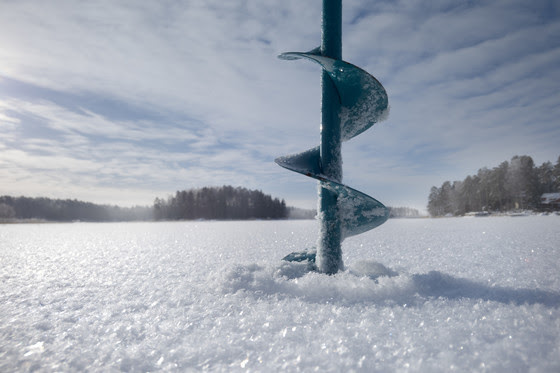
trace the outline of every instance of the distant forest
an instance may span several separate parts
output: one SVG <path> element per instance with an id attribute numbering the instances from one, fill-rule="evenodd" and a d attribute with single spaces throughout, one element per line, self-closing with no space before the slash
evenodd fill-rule
<path id="1" fill-rule="evenodd" d="M 88 202 L 66 199 L 53 199 L 41 197 L 37 198 L 25 197 L 0 196 L 0 221 L 13 220 L 41 220 L 65 222 L 74 221 L 81 221 L 98 222 L 153 220 L 153 208 L 140 206 L 134 207 L 122 207 L 106 205 L 100 205 Z"/>
<path id="2" fill-rule="evenodd" d="M 392 218 L 416 218 L 420 217 L 420 212 L 416 209 L 411 208 L 407 207 L 392 207 L 388 206 L 390 213 L 389 217 Z"/>
<path id="3" fill-rule="evenodd" d="M 175 220 L 215 219 L 220 220 L 279 219 L 313 219 L 316 214 L 315 210 L 287 207 L 285 201 L 274 198 L 258 190 L 251 190 L 241 187 L 223 186 L 221 187 L 208 187 L 179 191 L 165 199 L 156 197 L 153 206 L 122 207 L 111 205 L 101 205 L 77 200 L 23 197 L 0 196 L 0 222 L 6 222 L 26 220 L 39 220 L 63 222 L 80 221 L 97 222 Z M 390 218 L 401 217 L 419 217 L 418 210 L 406 207 L 390 208 Z"/>
<path id="4" fill-rule="evenodd" d="M 288 217 L 288 212 L 285 201 L 274 198 L 258 190 L 250 190 L 240 187 L 225 186 L 221 187 L 208 187 L 179 191 L 165 200 L 157 197 L 154 203 L 154 220 L 161 220 L 217 219 L 224 220 L 267 219 L 283 219 Z"/>
<path id="5" fill-rule="evenodd" d="M 468 176 L 462 181 L 444 182 L 441 187 L 432 186 L 428 199 L 428 212 L 433 216 L 441 216 L 449 214 L 456 215 L 462 215 L 468 212 L 481 211 L 491 211 L 502 212 L 520 209 L 540 210 L 544 207 L 540 203 L 542 194 L 560 192 L 560 156 L 555 166 L 550 162 L 546 162 L 537 167 L 530 156 L 514 156 L 510 162 L 504 161 L 499 166 L 489 169 L 485 167 L 479 170 L 477 174 Z"/>
<path id="6" fill-rule="evenodd" d="M 179 191 L 166 199 L 156 198 L 152 206 L 123 207 L 97 204 L 75 200 L 42 198 L 0 196 L 0 220 L 4 221 L 15 220 L 41 220 L 67 222 L 72 221 L 88 221 L 92 222 L 168 220 L 211 219 L 230 220 L 253 219 L 282 219 L 288 217 L 288 209 L 284 201 L 264 194 L 260 191 L 237 187 L 223 186 Z"/>

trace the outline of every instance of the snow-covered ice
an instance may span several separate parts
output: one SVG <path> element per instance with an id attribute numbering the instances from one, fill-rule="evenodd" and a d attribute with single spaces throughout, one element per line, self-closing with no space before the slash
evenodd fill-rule
<path id="1" fill-rule="evenodd" d="M 32 224 L 0 225 L 0 372 L 25 371 L 275 371 L 440 372 L 459 371 L 498 372 L 560 372 L 560 216 L 535 216 L 518 218 L 508 217 L 392 220 L 373 231 L 347 239 L 343 244 L 345 271 L 333 276 L 307 272 L 305 264 L 281 262 L 286 254 L 315 245 L 318 225 L 315 221 Z"/>

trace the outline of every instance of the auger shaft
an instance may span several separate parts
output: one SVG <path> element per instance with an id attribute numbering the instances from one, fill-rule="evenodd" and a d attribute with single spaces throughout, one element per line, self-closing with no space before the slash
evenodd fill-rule
<path id="1" fill-rule="evenodd" d="M 320 162 L 323 174 L 329 179 L 340 183 L 342 179 L 341 138 L 341 126 L 340 119 L 341 103 L 336 87 L 327 71 L 322 70 L 322 110 L 320 156 Z M 318 207 L 321 227 L 316 256 L 316 265 L 322 273 L 333 274 L 342 268 L 341 234 L 340 211 L 337 199 L 337 194 L 323 186 L 319 183 L 319 202 Z M 342 60 L 341 23 L 342 0 L 323 0 L 321 55 L 336 60 Z"/>

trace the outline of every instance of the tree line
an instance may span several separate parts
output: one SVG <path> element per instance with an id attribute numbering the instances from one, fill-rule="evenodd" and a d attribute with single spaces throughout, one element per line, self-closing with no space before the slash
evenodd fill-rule
<path id="1" fill-rule="evenodd" d="M 75 221 L 89 221 L 93 222 L 114 221 L 128 221 L 151 220 L 153 215 L 152 208 L 140 206 L 132 207 L 123 207 L 107 205 L 101 205 L 77 200 L 63 199 L 53 199 L 41 197 L 37 198 L 23 197 L 0 196 L 0 219 L 4 220 L 17 219 L 27 220 L 32 219 L 66 222 Z"/>
<path id="2" fill-rule="evenodd" d="M 64 199 L 0 196 L 0 221 L 25 220 L 40 220 L 66 222 L 77 221 L 100 222 L 131 221 L 176 220 L 210 219 L 223 220 L 269 219 L 313 219 L 316 214 L 315 210 L 302 209 L 293 207 L 287 207 L 285 201 L 274 198 L 258 190 L 251 190 L 241 187 L 224 186 L 220 187 L 208 187 L 179 191 L 165 198 L 156 198 L 152 206 L 121 207 L 112 205 L 103 205 L 71 199 Z M 419 217 L 418 210 L 405 207 L 388 207 L 391 211 L 390 217 Z"/>
<path id="3" fill-rule="evenodd" d="M 510 162 L 504 161 L 499 166 L 489 169 L 485 167 L 478 170 L 477 175 L 469 175 L 462 181 L 446 181 L 439 187 L 432 186 L 428 199 L 428 212 L 433 216 L 441 216 L 449 214 L 456 215 L 462 215 L 468 212 L 479 211 L 495 211 L 502 212 L 520 209 L 527 209 L 538 210 L 542 208 L 540 201 L 542 194 L 560 192 L 560 156 L 554 166 L 551 162 L 546 162 L 539 166 L 535 166 L 533 159 L 529 156 L 513 156 Z"/>
<path id="4" fill-rule="evenodd" d="M 389 218 L 416 218 L 420 217 L 420 214 L 418 210 L 413 208 L 407 207 L 394 207 L 388 206 L 389 212 L 390 210 Z"/>
<path id="5" fill-rule="evenodd" d="M 156 198 L 154 205 L 154 218 L 158 220 L 209 219 L 232 220 L 257 219 L 283 219 L 288 217 L 288 211 L 285 201 L 265 194 L 259 190 L 251 190 L 241 187 L 223 186 L 221 187 L 208 187 L 179 191 L 166 199 Z"/>
<path id="6" fill-rule="evenodd" d="M 123 207 L 97 204 L 77 200 L 64 199 L 0 196 L 0 220 L 4 221 L 15 220 L 41 220 L 67 222 L 72 221 L 87 221 L 91 222 L 170 220 L 209 219 L 232 220 L 251 219 L 283 219 L 288 217 L 288 209 L 284 200 L 280 200 L 257 190 L 249 190 L 241 187 L 223 186 L 179 191 L 166 199 L 156 198 L 152 206 Z"/>

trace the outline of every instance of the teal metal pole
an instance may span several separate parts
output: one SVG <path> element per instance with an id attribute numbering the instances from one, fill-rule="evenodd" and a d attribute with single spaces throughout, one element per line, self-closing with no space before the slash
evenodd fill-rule
<path id="1" fill-rule="evenodd" d="M 283 258 L 287 261 L 296 262 L 306 261 L 315 263 L 313 268 L 323 273 L 334 274 L 343 268 L 341 243 L 344 238 L 363 233 L 384 223 L 389 218 L 389 209 L 372 197 L 348 186 L 342 184 L 341 142 L 350 140 L 385 118 L 388 113 L 388 101 L 387 92 L 377 79 L 362 69 L 342 60 L 341 35 L 341 24 L 342 0 L 323 0 L 321 47 L 307 52 L 283 52 L 279 57 L 286 60 L 308 59 L 322 66 L 322 99 L 321 140 L 320 145 L 306 151 L 277 158 L 275 162 L 281 166 L 298 173 L 319 180 L 319 192 L 318 215 L 320 223 L 320 232 L 316 250 L 308 250 L 292 253 Z"/>
<path id="2" fill-rule="evenodd" d="M 330 180 L 341 183 L 342 179 L 341 136 L 341 126 L 340 119 L 341 103 L 336 87 L 328 72 L 323 69 L 322 74 L 322 110 L 320 156 L 320 162 L 323 175 Z M 318 206 L 320 221 L 320 235 L 317 246 L 316 263 L 317 268 L 323 273 L 332 274 L 343 268 L 341 245 L 341 236 L 340 211 L 336 193 L 326 188 L 319 181 L 319 201 Z M 342 60 L 341 22 L 342 0 L 323 0 L 321 55 L 336 60 Z"/>

